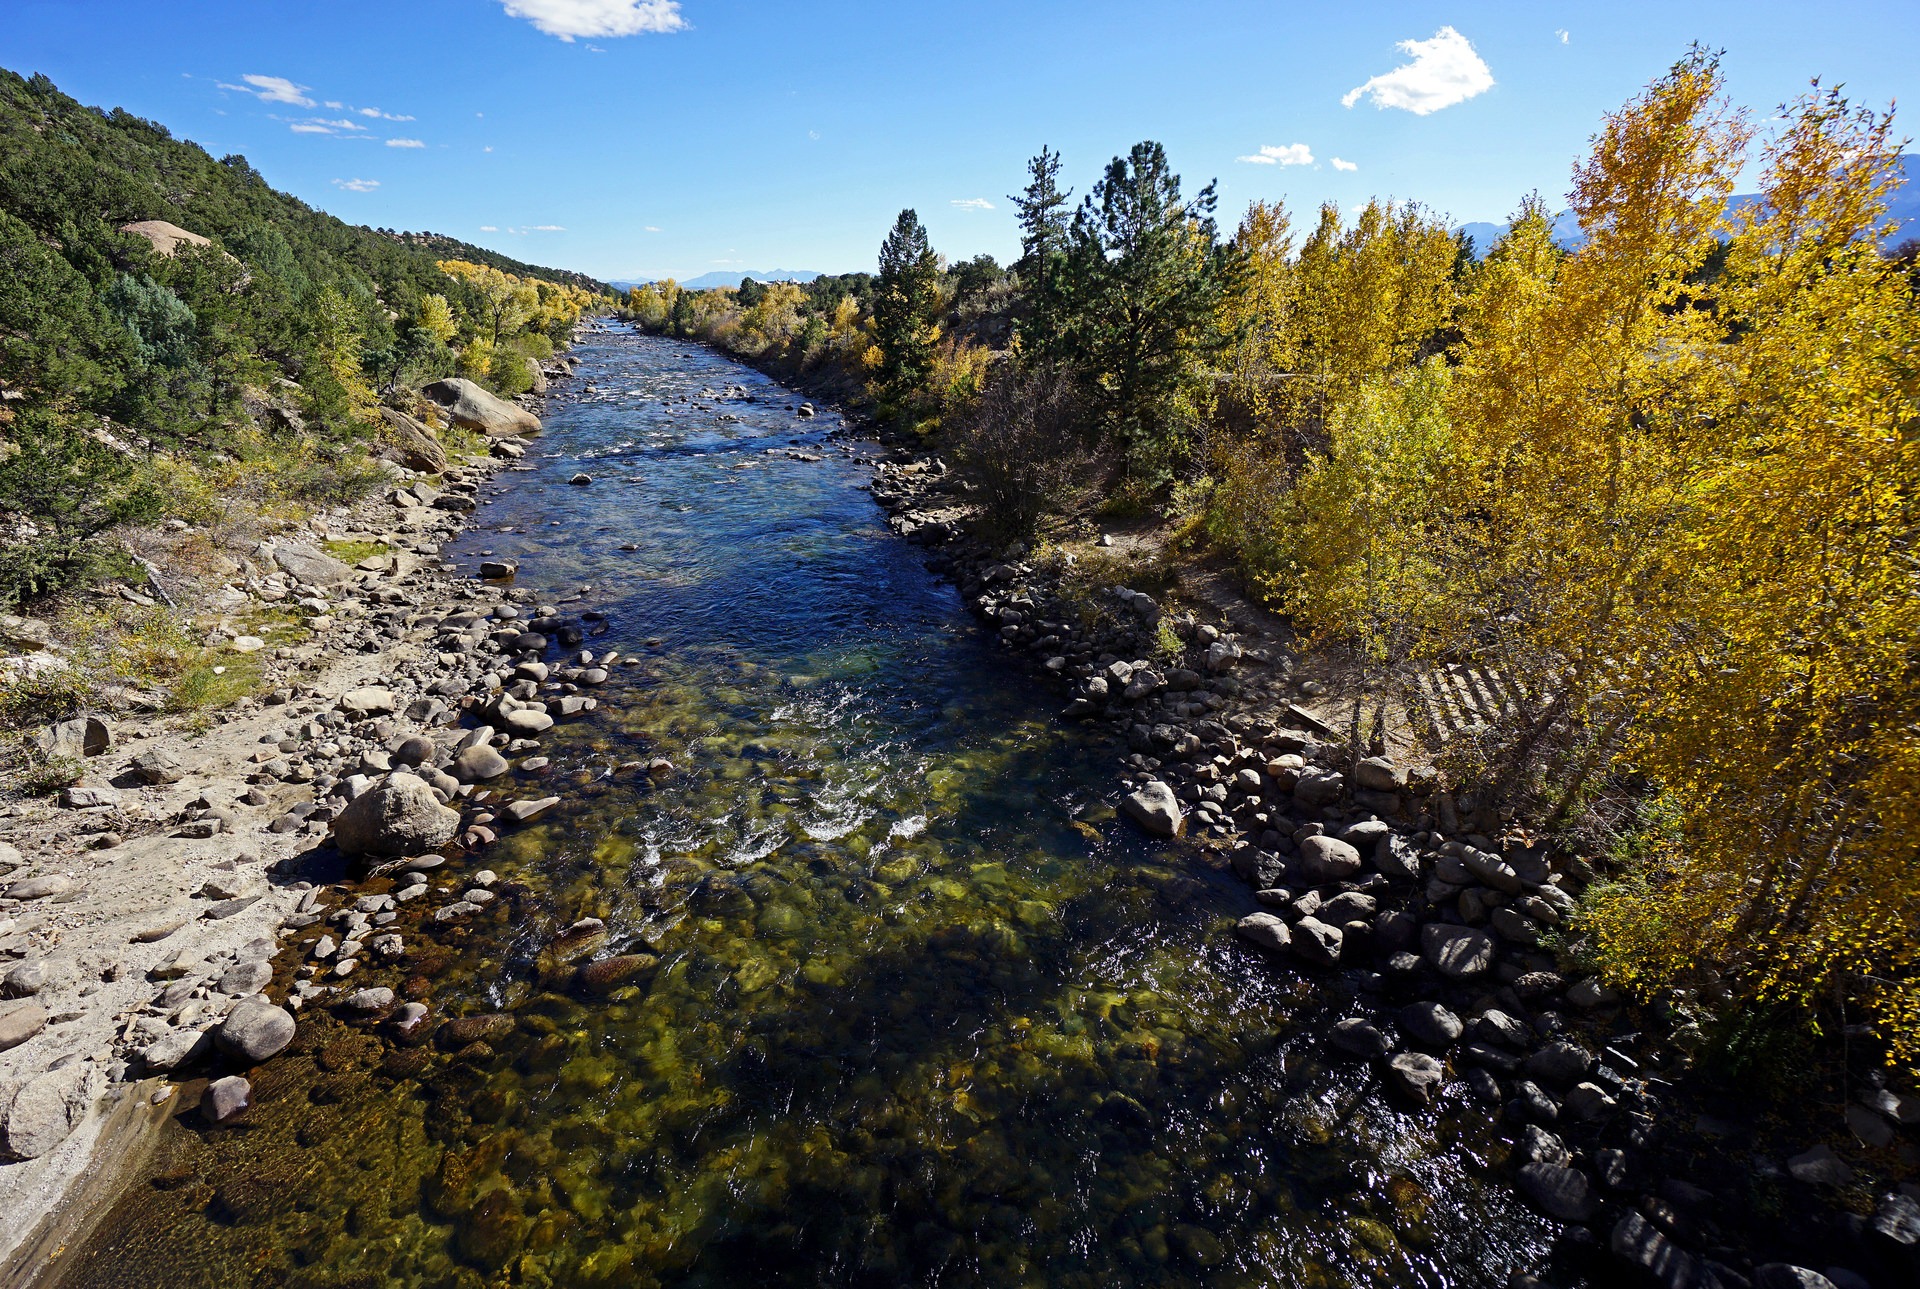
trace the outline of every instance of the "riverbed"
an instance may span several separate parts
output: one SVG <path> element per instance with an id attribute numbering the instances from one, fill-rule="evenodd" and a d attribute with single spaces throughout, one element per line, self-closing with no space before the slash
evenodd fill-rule
<path id="1" fill-rule="evenodd" d="M 1198 854 L 1149 844 L 1111 811 L 1115 744 L 1050 718 L 1060 698 L 996 645 L 864 492 L 874 449 L 767 378 L 693 344 L 613 330 L 576 347 L 582 366 L 517 473 L 498 475 L 450 557 L 476 573 L 482 559 L 510 559 L 542 598 L 607 615 L 588 648 L 628 655 L 591 713 L 541 736 L 547 764 L 515 775 L 564 799 L 534 824 L 448 864 L 444 885 L 491 868 L 500 898 L 457 927 L 409 929 L 415 948 L 387 982 L 444 1016 L 509 1015 L 474 1045 L 397 1048 L 375 1031 L 308 1009 L 297 1049 L 256 1072 L 254 1109 L 223 1128 L 171 1125 L 154 1168 L 65 1262 L 65 1285 L 958 1285 L 1456 1285 L 1493 1283 L 1542 1263 L 1554 1226 L 1525 1209 L 1496 1175 L 1497 1138 L 1485 1115 L 1396 1109 L 1360 1071 L 1330 1063 L 1317 1036 L 1367 980 L 1274 967 L 1229 933 L 1254 904 L 1245 885 Z M 557 968 L 549 945 L 583 917 L 606 925 L 595 955 L 623 963 L 589 990 Z M 674 763 L 667 776 L 633 771 L 659 757 Z"/>

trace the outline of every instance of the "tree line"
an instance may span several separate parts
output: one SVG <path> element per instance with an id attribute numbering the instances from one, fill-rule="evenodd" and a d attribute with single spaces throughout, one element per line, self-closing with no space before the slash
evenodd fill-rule
<path id="1" fill-rule="evenodd" d="M 648 288 L 628 303 L 643 322 L 806 372 L 835 371 L 887 421 L 945 443 L 962 465 L 990 528 L 1029 540 L 1098 498 L 1158 508 L 1178 535 L 1233 559 L 1249 586 L 1358 668 L 1375 727 L 1418 713 L 1421 675 L 1466 660 L 1498 674 L 1510 701 L 1443 751 L 1455 781 L 1480 785 L 1513 815 L 1612 853 L 1611 877 L 1590 889 L 1568 947 L 1649 998 L 1711 972 L 1738 996 L 1800 1010 L 1837 1003 L 1872 1019 L 1896 1056 L 1920 1058 L 1920 333 L 1912 249 L 1884 254 L 1886 198 L 1900 171 L 1891 119 L 1820 86 L 1762 121 L 1728 102 L 1718 57 L 1697 49 L 1601 124 L 1567 197 L 1584 239 L 1572 251 L 1555 244 L 1546 203 L 1533 196 L 1483 258 L 1421 206 L 1374 201 L 1347 220 L 1330 204 L 1299 230 L 1282 203 L 1254 203 L 1230 234 L 1217 228 L 1211 184 L 1188 196 L 1157 143 L 1114 158 L 1076 207 L 1051 149 L 1032 159 L 1018 209 L 1022 254 L 1012 266 L 943 264 L 911 210 L 888 233 L 871 278 L 697 295 Z M 1758 204 L 1729 202 L 1743 166 L 1762 172 Z"/>

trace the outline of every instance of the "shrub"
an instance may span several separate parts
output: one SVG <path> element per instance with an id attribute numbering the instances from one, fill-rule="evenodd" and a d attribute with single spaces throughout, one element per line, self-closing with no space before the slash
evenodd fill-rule
<path id="1" fill-rule="evenodd" d="M 1088 458 L 1074 433 L 1071 400 L 1072 386 L 1058 370 L 1044 369 L 1024 374 L 1008 359 L 994 365 L 980 394 L 952 426 L 952 440 L 958 465 L 978 496 L 986 525 L 1001 539 L 1031 538 L 1042 515 L 1058 502 Z"/>

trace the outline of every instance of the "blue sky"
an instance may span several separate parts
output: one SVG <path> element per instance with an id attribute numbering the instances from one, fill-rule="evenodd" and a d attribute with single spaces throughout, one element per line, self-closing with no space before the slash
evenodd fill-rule
<path id="1" fill-rule="evenodd" d="M 1698 40 L 1723 49 L 1733 96 L 1764 113 L 1818 75 L 1881 107 L 1920 91 L 1920 5 L 1911 0 L 1711 3 L 1279 3 L 831 0 L 174 0 L 4 0 L 0 66 L 47 74 L 85 103 L 127 107 L 220 154 L 243 152 L 275 185 L 357 224 L 444 231 L 532 261 L 625 278 L 743 268 L 867 269 L 896 211 L 915 206 L 943 254 L 1012 256 L 1017 240 L 1007 195 L 1024 184 L 1024 160 L 1045 143 L 1065 153 L 1065 180 L 1083 193 L 1109 158 L 1143 137 L 1162 140 L 1190 189 L 1217 177 L 1224 225 L 1256 198 L 1286 198 L 1304 220 L 1323 199 L 1349 206 L 1374 194 L 1421 201 L 1462 221 L 1501 218 L 1535 187 L 1557 199 L 1597 122 Z"/>

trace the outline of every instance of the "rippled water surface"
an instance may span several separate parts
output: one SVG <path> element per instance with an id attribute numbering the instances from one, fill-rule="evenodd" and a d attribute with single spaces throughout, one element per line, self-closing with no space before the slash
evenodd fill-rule
<path id="1" fill-rule="evenodd" d="M 408 965 L 362 976 L 427 999 L 439 1015 L 507 1011 L 514 1023 L 466 1051 L 398 1047 L 310 1009 L 295 1049 L 255 1073 L 257 1104 L 243 1124 L 209 1132 L 171 1126 L 156 1163 L 68 1263 L 67 1283 L 110 1285 L 1260 1285 L 1487 1284 L 1536 1262 L 1547 1233 L 1486 1174 L 1483 1114 L 1410 1116 L 1381 1103 L 1358 1073 L 1324 1065 L 1313 1037 L 1344 985 L 1270 968 L 1229 934 L 1252 900 L 1230 873 L 1141 843 L 1104 805 L 1117 748 L 1047 719 L 1060 697 L 1024 675 L 889 531 L 861 486 L 869 474 L 830 416 L 798 420 L 792 393 L 697 346 L 614 333 L 577 348 L 584 365 L 519 474 L 499 475 L 454 556 L 473 568 L 485 551 L 521 560 L 520 583 L 610 614 L 612 632 L 589 643 L 634 654 L 591 715 L 545 736 L 552 766 L 512 790 L 566 792 L 563 807 L 441 872 L 498 871 L 503 898 L 455 930 L 432 932 L 407 914 Z M 560 930 L 587 914 L 604 919 L 632 974 L 584 989 L 547 948 Z M 657 755 L 678 769 L 657 787 L 628 765 Z"/>

